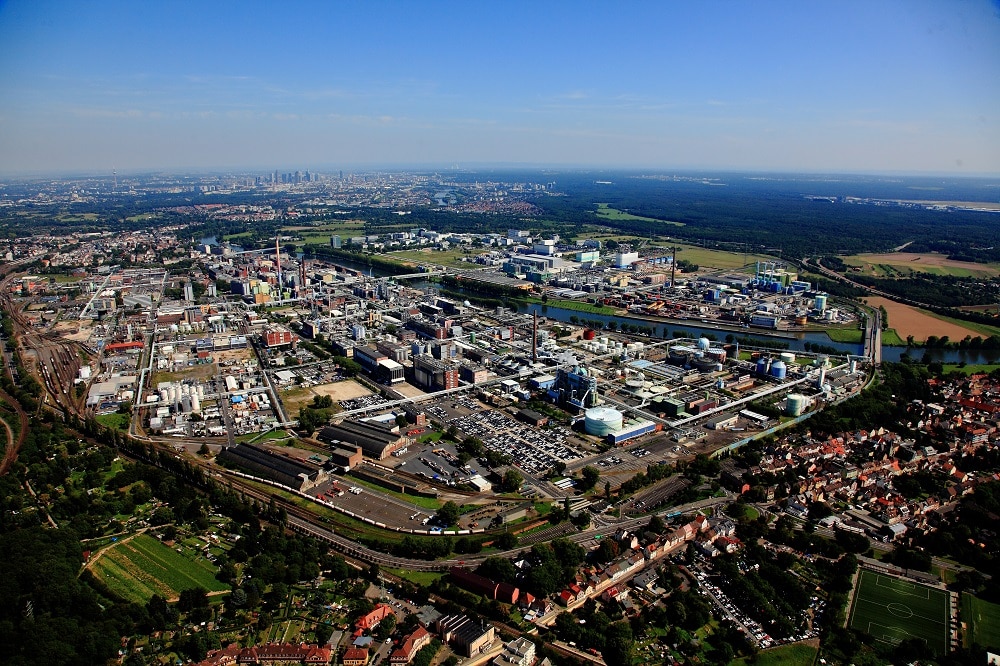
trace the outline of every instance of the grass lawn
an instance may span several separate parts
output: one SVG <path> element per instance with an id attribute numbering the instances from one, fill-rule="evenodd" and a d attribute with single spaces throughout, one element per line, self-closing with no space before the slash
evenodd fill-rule
<path id="1" fill-rule="evenodd" d="M 968 364 L 961 366 L 954 364 L 943 364 L 943 373 L 948 374 L 955 372 L 960 372 L 967 375 L 982 373 L 989 373 L 1000 368 L 1000 364 Z"/>
<path id="2" fill-rule="evenodd" d="M 113 413 L 95 416 L 98 422 L 106 427 L 122 431 L 127 430 L 132 416 L 128 414 Z"/>
<path id="3" fill-rule="evenodd" d="M 748 658 L 742 658 L 732 661 L 730 666 L 741 666 L 753 663 L 757 666 L 812 666 L 818 651 L 816 647 L 803 643 L 797 643 L 760 651 L 753 662 L 749 662 Z"/>
<path id="4" fill-rule="evenodd" d="M 284 430 L 280 429 L 276 429 L 263 433 L 251 433 L 244 435 L 238 436 L 234 439 L 238 443 L 250 443 L 259 444 L 269 442 L 273 442 L 277 440 L 290 439 L 295 439 Z"/>
<path id="5" fill-rule="evenodd" d="M 860 329 L 854 328 L 833 328 L 826 330 L 826 334 L 832 341 L 840 343 L 856 343 L 861 344 L 864 332 Z"/>
<path id="6" fill-rule="evenodd" d="M 409 581 L 419 586 L 426 586 L 446 575 L 441 572 L 417 571 L 412 571 L 405 569 L 384 568 L 384 570 L 399 577 Z"/>
<path id="7" fill-rule="evenodd" d="M 115 594 L 133 602 L 144 604 L 156 593 L 169 599 L 177 598 L 182 590 L 201 587 L 211 592 L 228 590 L 229 586 L 215 579 L 215 567 L 206 562 L 196 561 L 171 549 L 149 535 L 141 534 L 134 538 L 111 547 L 93 564 L 93 574 Z"/>
<path id="8" fill-rule="evenodd" d="M 967 626 L 966 644 L 977 643 L 985 648 L 1000 649 L 1000 605 L 985 601 L 964 592 L 961 596 L 960 618 Z"/>
<path id="9" fill-rule="evenodd" d="M 906 341 L 899 336 L 895 329 L 891 328 L 882 332 L 882 344 L 888 346 L 906 346 Z"/>
<path id="10" fill-rule="evenodd" d="M 541 299 L 535 298 L 524 299 L 526 302 L 539 304 L 543 305 L 543 313 L 545 306 L 559 307 L 564 309 L 578 311 L 588 313 L 614 316 L 617 311 L 613 308 L 602 306 L 598 306 L 588 303 L 578 301 L 568 300 L 550 299 L 544 303 Z"/>
<path id="11" fill-rule="evenodd" d="M 876 641 L 895 646 L 906 638 L 917 637 L 926 641 L 929 649 L 936 654 L 941 655 L 947 653 L 949 618 L 949 598 L 947 592 L 916 583 L 867 570 L 860 570 L 855 596 L 850 616 L 849 627 L 867 634 Z"/>

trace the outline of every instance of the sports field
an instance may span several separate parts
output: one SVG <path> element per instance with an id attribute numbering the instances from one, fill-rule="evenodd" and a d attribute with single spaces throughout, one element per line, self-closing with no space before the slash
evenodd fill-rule
<path id="1" fill-rule="evenodd" d="M 849 624 L 851 628 L 866 633 L 876 640 L 885 643 L 895 645 L 907 638 L 915 637 L 925 640 L 930 650 L 939 655 L 947 653 L 949 633 L 949 597 L 946 591 L 863 569 L 859 573 Z"/>
<path id="2" fill-rule="evenodd" d="M 966 624 L 966 640 L 967 644 L 975 643 L 993 650 L 1000 649 L 1000 605 L 985 601 L 964 592 L 961 596 L 961 621 Z"/>

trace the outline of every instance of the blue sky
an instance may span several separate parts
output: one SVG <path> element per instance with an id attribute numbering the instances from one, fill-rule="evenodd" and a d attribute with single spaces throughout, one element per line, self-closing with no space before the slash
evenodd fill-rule
<path id="1" fill-rule="evenodd" d="M 983 0 L 685 2 L 78 2 L 0 0 L 0 171 L 10 173 L 228 167 L 294 168 L 416 164 L 465 165 L 489 163 L 637 167 L 884 172 L 1000 173 L 1000 2 Z"/>

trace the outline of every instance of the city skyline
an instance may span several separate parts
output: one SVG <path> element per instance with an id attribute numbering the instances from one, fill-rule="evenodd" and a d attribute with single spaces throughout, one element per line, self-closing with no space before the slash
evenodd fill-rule
<path id="1" fill-rule="evenodd" d="M 1000 8 L 996 2 L 971 1 L 958 3 L 772 3 L 762 7 L 717 3 L 695 6 L 638 3 L 623 7 L 594 4 L 505 4 L 503 14 L 485 6 L 301 3 L 283 12 L 259 3 L 153 6 L 103 2 L 97 9 L 63 2 L 7 2 L 0 9 L 0 113 L 0 172 L 10 175 L 44 172 L 267 167 L 469 165 L 878 172 L 897 171 L 979 175 L 1000 173 L 1000 76 Z"/>

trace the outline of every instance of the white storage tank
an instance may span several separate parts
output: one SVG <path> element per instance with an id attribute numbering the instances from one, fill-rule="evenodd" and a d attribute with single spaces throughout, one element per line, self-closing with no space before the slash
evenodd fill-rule
<path id="1" fill-rule="evenodd" d="M 806 396 L 799 394 L 788 394 L 786 398 L 785 410 L 787 415 L 795 417 L 800 416 L 804 411 L 808 403 L 808 399 Z"/>
<path id="2" fill-rule="evenodd" d="M 782 352 L 779 356 L 781 361 L 783 361 L 786 365 L 795 363 L 796 357 L 794 353 L 788 352 Z"/>
<path id="3" fill-rule="evenodd" d="M 585 411 L 585 431 L 589 434 L 601 437 L 606 437 L 610 432 L 615 432 L 621 429 L 623 422 L 623 414 L 619 411 L 615 409 L 606 407 L 593 407 Z"/>
<path id="4" fill-rule="evenodd" d="M 192 412 L 197 413 L 201 412 L 200 400 L 197 393 L 193 393 L 190 397 L 190 407 Z"/>

